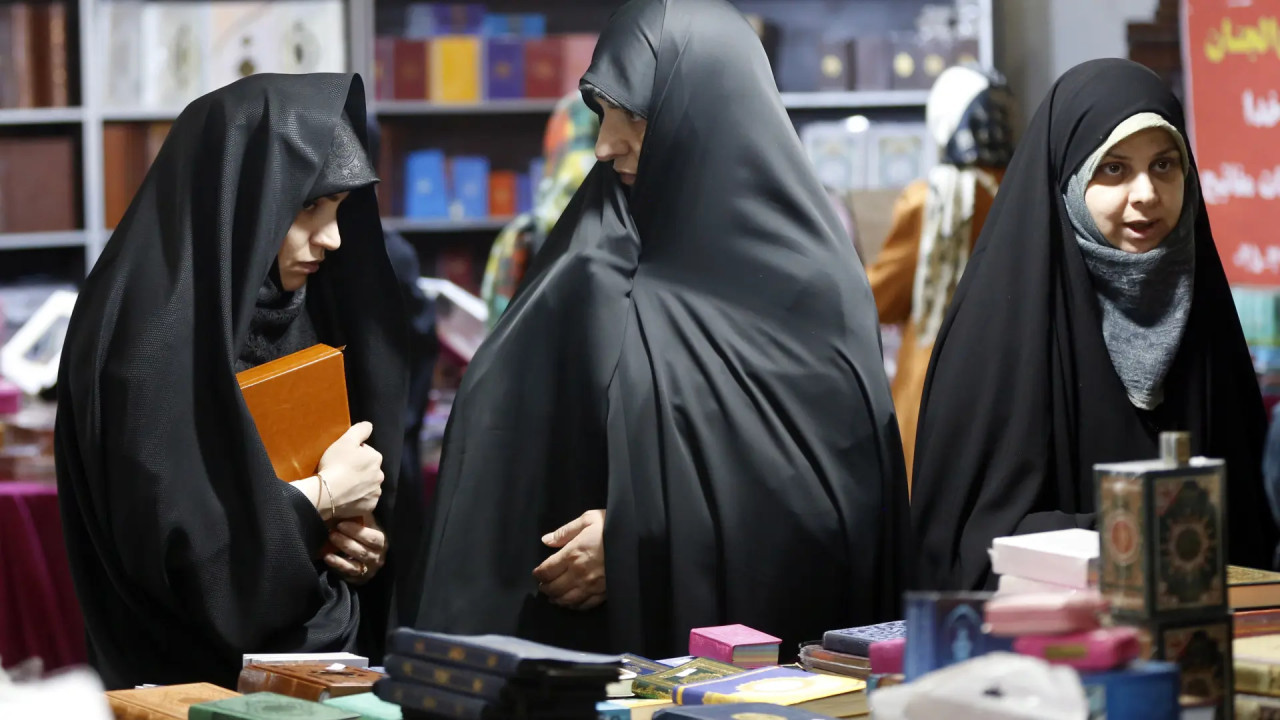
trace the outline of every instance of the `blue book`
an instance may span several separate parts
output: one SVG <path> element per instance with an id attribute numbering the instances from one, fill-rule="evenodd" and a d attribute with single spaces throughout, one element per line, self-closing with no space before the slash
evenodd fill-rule
<path id="1" fill-rule="evenodd" d="M 1012 651 L 1013 639 L 989 635 L 983 631 L 985 604 L 994 593 L 946 593 L 908 592 L 906 598 L 906 632 L 908 639 L 904 659 L 904 675 L 908 682 L 935 670 L 995 651 Z"/>
<path id="2" fill-rule="evenodd" d="M 486 37 L 497 37 L 510 36 L 528 39 L 539 39 L 544 37 L 546 33 L 546 15 L 537 13 L 511 14 L 502 14 L 490 13 L 484 17 L 481 34 Z"/>
<path id="3" fill-rule="evenodd" d="M 517 213 L 526 213 L 532 211 L 533 201 L 533 187 L 529 173 L 518 173 L 516 180 L 516 207 Z"/>
<path id="4" fill-rule="evenodd" d="M 406 160 L 404 213 L 406 217 L 428 219 L 444 219 L 448 217 L 448 186 L 446 180 L 446 159 L 444 153 L 438 150 L 420 150 L 409 153 Z"/>
<path id="5" fill-rule="evenodd" d="M 560 683 L 554 676 L 532 681 L 517 677 L 509 677 L 443 663 L 439 663 L 392 654 L 386 656 L 390 678 L 396 681 L 439 688 L 448 691 L 481 698 L 496 704 L 524 702 L 595 702 L 604 695 L 604 687 L 600 682 L 580 681 L 569 678 Z"/>
<path id="6" fill-rule="evenodd" d="M 600 720 L 629 720 L 631 716 L 631 711 L 629 707 L 607 701 L 600 701 L 596 707 L 598 715 Z"/>
<path id="7" fill-rule="evenodd" d="M 1110 720 L 1177 720 L 1181 713 L 1179 698 L 1181 684 L 1178 664 L 1170 662 L 1149 661 L 1135 663 L 1129 667 L 1107 672 L 1080 672 L 1080 679 L 1089 702 L 1089 718 L 1106 718 Z"/>
<path id="8" fill-rule="evenodd" d="M 489 217 L 489 161 L 487 157 L 471 156 L 457 156 L 450 159 L 450 178 L 449 217 L 456 220 L 463 219 L 483 219 Z"/>
<path id="9" fill-rule="evenodd" d="M 387 653 L 410 658 L 440 662 L 502 676 L 545 677 L 550 674 L 566 678 L 603 678 L 604 683 L 617 681 L 621 656 L 586 653 L 549 646 L 518 638 L 496 635 L 461 636 L 399 628 L 389 634 Z"/>
<path id="10" fill-rule="evenodd" d="M 894 621 L 875 625 L 827 631 L 823 637 L 822 645 L 824 649 L 865 658 L 869 658 L 869 648 L 873 643 L 906 637 L 906 621 Z"/>
<path id="11" fill-rule="evenodd" d="M 671 720 L 727 720 L 744 717 L 775 718 L 779 720 L 835 720 L 831 716 L 819 714 L 807 710 L 767 703 L 734 703 L 721 705 L 684 706 L 660 710 L 653 716 L 656 720 L 662 719 Z"/>
<path id="12" fill-rule="evenodd" d="M 481 33 L 485 22 L 486 10 L 484 4 L 474 3 L 455 3 L 434 3 L 430 6 L 434 14 L 435 32 L 439 35 L 477 35 Z"/>
<path id="13" fill-rule="evenodd" d="M 496 37 L 486 39 L 486 77 L 485 90 L 487 99 L 516 99 L 523 98 L 525 94 L 524 42 L 520 39 L 511 37 Z"/>

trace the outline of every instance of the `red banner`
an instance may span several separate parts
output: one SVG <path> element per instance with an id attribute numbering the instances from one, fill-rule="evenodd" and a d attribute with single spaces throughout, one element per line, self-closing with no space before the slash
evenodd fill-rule
<path id="1" fill-rule="evenodd" d="M 1201 181 L 1217 247 L 1231 284 L 1280 286 L 1280 0 L 1183 0 L 1182 38 L 1188 119 Z"/>

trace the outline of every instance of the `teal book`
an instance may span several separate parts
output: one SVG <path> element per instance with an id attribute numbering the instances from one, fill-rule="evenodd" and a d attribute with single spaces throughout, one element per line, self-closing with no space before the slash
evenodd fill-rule
<path id="1" fill-rule="evenodd" d="M 362 720 L 358 713 L 340 708 L 272 693 L 265 692 L 192 705 L 188 711 L 188 720 L 280 720 L 304 718 L 308 720 Z"/>
<path id="2" fill-rule="evenodd" d="M 361 720 L 403 720 L 403 714 L 400 706 L 383 700 L 378 697 L 372 692 L 368 692 L 326 700 L 322 704 L 358 714 Z"/>

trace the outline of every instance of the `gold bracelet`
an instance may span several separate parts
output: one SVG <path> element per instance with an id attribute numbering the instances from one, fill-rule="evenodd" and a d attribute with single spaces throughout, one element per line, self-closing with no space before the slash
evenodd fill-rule
<path id="1" fill-rule="evenodd" d="M 318 469 L 316 476 L 319 480 L 325 492 L 329 495 L 330 515 L 331 520 L 335 514 L 335 510 L 332 492 L 322 474 Z M 319 492 L 318 494 L 318 502 L 319 500 Z M 317 504 L 319 508 L 319 502 Z"/>

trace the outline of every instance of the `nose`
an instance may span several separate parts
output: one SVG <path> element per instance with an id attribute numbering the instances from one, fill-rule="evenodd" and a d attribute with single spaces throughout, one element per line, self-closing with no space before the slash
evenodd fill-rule
<path id="1" fill-rule="evenodd" d="M 1130 200 L 1132 204 L 1137 205 L 1148 206 L 1156 204 L 1159 198 L 1156 187 L 1147 173 L 1139 173 L 1134 179 L 1133 183 L 1130 189 Z"/>
<path id="2" fill-rule="evenodd" d="M 603 122 L 595 146 L 595 152 L 598 162 L 608 162 L 628 154 L 627 141 L 611 127 L 607 127 Z"/>
<path id="3" fill-rule="evenodd" d="M 312 236 L 312 243 L 328 251 L 335 251 L 340 248 L 341 242 L 341 237 L 337 221 L 335 220 L 322 228 Z"/>

